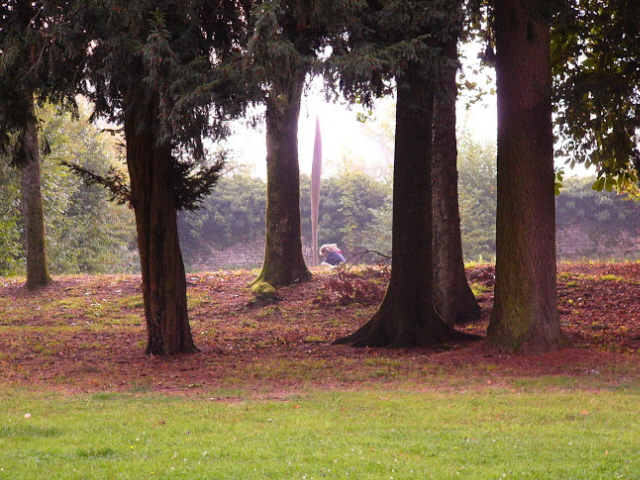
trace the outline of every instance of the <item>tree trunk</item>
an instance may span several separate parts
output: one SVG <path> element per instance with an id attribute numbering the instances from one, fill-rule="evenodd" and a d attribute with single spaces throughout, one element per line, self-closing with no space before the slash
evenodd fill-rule
<path id="1" fill-rule="evenodd" d="M 301 97 L 305 79 L 305 71 L 296 71 L 289 76 L 285 84 L 274 83 L 267 100 L 266 121 L 267 151 L 267 194 L 265 256 L 262 271 L 253 283 L 266 282 L 273 286 L 289 285 L 293 283 L 310 281 L 311 275 L 305 263 L 302 251 L 300 207 L 300 186 L 297 136 Z"/>
<path id="2" fill-rule="evenodd" d="M 537 1 L 497 0 L 495 8 L 497 45 L 498 145 L 496 268 L 495 300 L 488 331 L 488 340 L 498 351 L 509 352 L 536 353 L 557 350 L 568 343 L 560 328 L 556 287 L 555 214 L 553 150 L 550 91 L 551 85 L 549 24 L 536 13 Z"/>
<path id="3" fill-rule="evenodd" d="M 434 303 L 432 240 L 432 202 L 431 189 L 433 106 L 434 99 L 432 91 L 425 80 L 415 72 L 410 71 L 397 79 L 397 103 L 394 172 L 391 278 L 387 292 L 378 310 L 366 324 L 350 336 L 337 340 L 337 343 L 350 343 L 356 346 L 380 346 L 397 347 L 426 346 L 471 337 L 455 330 L 441 319 L 436 311 Z"/>
<path id="4" fill-rule="evenodd" d="M 434 113 L 432 185 L 433 213 L 433 261 L 435 303 L 437 311 L 444 320 L 451 325 L 461 324 L 478 318 L 482 312 L 466 280 L 462 248 L 458 196 L 457 152 L 456 141 L 456 100 L 457 96 L 456 67 L 451 64 L 445 75 L 435 99 Z M 455 61 L 457 57 L 457 39 L 453 38 L 443 45 L 447 57 Z"/>
<path id="5" fill-rule="evenodd" d="M 185 271 L 178 238 L 176 203 L 174 190 L 171 183 L 172 173 L 171 169 L 172 149 L 170 145 L 164 144 L 158 145 L 153 124 L 154 115 L 148 111 L 148 104 L 138 107 L 130 107 L 125 118 L 125 128 L 127 163 L 131 180 L 132 202 L 135 212 L 142 277 L 142 284 L 148 339 L 146 350 L 147 355 L 170 355 L 182 353 L 198 352 L 192 338 L 188 318 Z"/>
<path id="6" fill-rule="evenodd" d="M 33 102 L 30 103 L 31 110 L 30 115 L 33 119 L 28 124 L 20 136 L 18 148 L 22 150 L 18 155 L 23 159 L 24 163 L 21 168 L 22 200 L 25 225 L 27 273 L 26 288 L 32 290 L 45 286 L 52 281 L 48 269 L 47 262 L 45 228 L 43 202 L 41 190 L 41 172 L 40 168 L 41 160 L 39 152 L 38 127 Z"/>

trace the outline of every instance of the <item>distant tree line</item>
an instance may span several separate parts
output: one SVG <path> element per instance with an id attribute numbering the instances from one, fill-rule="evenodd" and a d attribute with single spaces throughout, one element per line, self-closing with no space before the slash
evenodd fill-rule
<path id="1" fill-rule="evenodd" d="M 98 185 L 90 186 L 78 181 L 59 161 L 71 158 L 85 167 L 101 171 L 118 164 L 116 139 L 83 120 L 73 120 L 69 114 L 60 112 L 54 107 L 48 106 L 38 111 L 43 120 L 43 137 L 53 152 L 43 160 L 43 185 L 49 258 L 53 274 L 139 272 L 135 241 L 135 227 L 131 210 L 108 201 L 108 193 Z M 321 243 L 337 242 L 347 255 L 365 249 L 391 254 L 391 227 L 392 187 L 388 181 L 354 171 L 339 174 L 324 180 L 321 193 L 319 238 Z M 242 174 L 222 176 L 211 195 L 205 199 L 200 210 L 180 214 L 178 222 L 185 261 L 188 267 L 207 254 L 211 248 L 222 249 L 265 237 L 266 180 Z M 459 191 L 463 248 L 466 261 L 493 262 L 495 257 L 496 161 L 494 144 L 476 142 L 462 134 L 459 144 Z M 615 249 L 623 240 L 622 231 L 634 235 L 640 227 L 640 210 L 635 202 L 617 192 L 597 191 L 592 188 L 596 177 L 571 177 L 564 180 L 560 195 L 556 199 L 558 229 L 579 225 L 591 239 Z M 0 164 L 0 220 L 1 224 L 0 275 L 5 276 L 24 273 L 24 234 L 19 187 L 19 172 L 5 162 Z M 310 178 L 301 175 L 301 209 L 303 241 L 310 243 Z"/>
<path id="2" fill-rule="evenodd" d="M 52 274 L 139 272 L 139 262 L 135 246 L 135 225 L 132 212 L 127 207 L 110 202 L 108 191 L 97 185 L 89 186 L 77 179 L 60 161 L 72 161 L 98 172 L 104 172 L 117 164 L 116 139 L 108 134 L 100 132 L 95 126 L 87 122 L 84 113 L 81 119 L 72 120 L 71 114 L 58 111 L 54 106 L 48 105 L 38 110 L 42 123 L 42 143 L 50 153 L 43 156 L 42 169 L 42 186 L 47 237 L 48 257 Z M 5 162 L 0 163 L 0 275 L 24 274 L 25 258 L 25 235 L 20 190 L 20 172 Z"/>

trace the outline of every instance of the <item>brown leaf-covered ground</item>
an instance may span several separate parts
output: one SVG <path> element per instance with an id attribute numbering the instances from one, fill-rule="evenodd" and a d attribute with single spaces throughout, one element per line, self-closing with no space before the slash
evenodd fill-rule
<path id="1" fill-rule="evenodd" d="M 640 337 L 640 263 L 559 265 L 558 287 L 561 322 L 574 347 L 558 352 L 533 356 L 501 355 L 492 352 L 482 340 L 427 349 L 361 349 L 332 345 L 332 341 L 357 329 L 371 316 L 385 291 L 386 272 L 371 268 L 356 274 L 316 271 L 313 282 L 278 289 L 276 300 L 255 298 L 246 286 L 256 272 L 241 271 L 188 274 L 191 327 L 201 353 L 167 358 L 151 358 L 144 356 L 145 333 L 139 277 L 126 275 L 108 276 L 63 276 L 50 286 L 35 293 L 24 290 L 21 279 L 0 279 L 0 385 L 31 389 L 56 389 L 70 392 L 116 390 L 204 395 L 214 398 L 232 398 L 239 395 L 285 395 L 316 387 L 327 389 L 355 389 L 375 385 L 385 388 L 426 389 L 470 389 L 490 385 L 514 389 L 548 383 L 559 387 L 616 388 L 638 385 Z M 476 286 L 485 292 L 478 295 L 484 313 L 481 320 L 461 328 L 484 336 L 492 300 L 492 272 L 490 268 L 468 272 Z"/>

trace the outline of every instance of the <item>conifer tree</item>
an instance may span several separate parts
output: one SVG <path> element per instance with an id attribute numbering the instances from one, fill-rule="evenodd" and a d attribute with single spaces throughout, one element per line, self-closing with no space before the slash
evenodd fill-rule
<path id="1" fill-rule="evenodd" d="M 445 71 L 455 71 L 457 59 L 444 53 L 447 44 L 455 43 L 460 30 L 462 4 L 457 2 L 422 1 L 371 2 L 362 15 L 362 29 L 352 36 L 352 50 L 337 61 L 341 85 L 345 91 L 367 102 L 375 95 L 389 93 L 394 78 L 397 88 L 396 133 L 395 142 L 392 253 L 391 279 L 386 295 L 374 316 L 356 332 L 338 341 L 359 346 L 386 346 L 399 347 L 434 344 L 472 337 L 453 329 L 438 312 L 434 279 L 434 256 L 433 163 L 437 155 L 444 155 L 444 149 L 434 141 L 437 125 L 435 115 L 451 96 Z"/>
<path id="2" fill-rule="evenodd" d="M 35 96 L 46 96 L 46 86 L 41 75 L 42 63 L 37 61 L 36 55 L 44 46 L 44 42 L 39 33 L 47 21 L 49 11 L 43 12 L 43 7 L 36 2 L 18 1 L 2 2 L 0 12 L 0 148 L 10 155 L 13 165 L 21 170 L 22 180 L 21 184 L 23 213 L 25 224 L 25 243 L 27 271 L 26 288 L 32 290 L 45 286 L 51 282 L 47 260 L 44 210 L 41 189 L 41 174 L 40 170 L 41 158 L 38 120 L 35 113 Z"/>
<path id="3" fill-rule="evenodd" d="M 99 178 L 86 171 L 86 177 L 106 184 L 132 205 L 135 213 L 142 274 L 142 286 L 147 326 L 147 355 L 162 355 L 196 352 L 188 321 L 185 272 L 177 232 L 177 210 L 197 208 L 199 199 L 210 191 L 218 176 L 221 167 L 220 163 L 203 163 L 206 155 L 202 140 L 206 135 L 214 139 L 224 134 L 227 119 L 242 111 L 244 94 L 239 93 L 244 86 L 230 80 L 234 70 L 225 63 L 244 44 L 249 5 L 241 1 L 169 1 L 147 0 L 87 2 L 78 0 L 59 2 L 28 2 L 40 12 L 48 8 L 53 11 L 38 33 L 46 40 L 40 49 L 36 44 L 29 45 L 34 64 L 41 59 L 44 66 L 47 91 L 54 101 L 81 92 L 94 103 L 94 118 L 103 118 L 122 127 L 126 141 L 126 158 L 131 188 L 121 183 L 121 177 Z M 14 36 L 16 45 L 22 40 Z"/>
<path id="4" fill-rule="evenodd" d="M 264 0 L 256 3 L 252 11 L 253 33 L 248 45 L 245 64 L 247 73 L 252 82 L 263 86 L 263 101 L 266 106 L 267 166 L 267 196 L 265 254 L 263 268 L 254 283 L 265 282 L 275 286 L 307 281 L 312 278 L 302 255 L 300 208 L 300 186 L 297 138 L 301 99 L 308 77 L 322 71 L 321 57 L 326 47 L 340 41 L 351 20 L 351 16 L 359 3 L 347 0 L 329 1 Z"/>
<path id="5" fill-rule="evenodd" d="M 543 7 L 545 2 L 537 0 L 496 0 L 495 5 L 496 59 L 498 114 L 496 260 L 495 300 L 488 331 L 488 340 L 497 350 L 506 352 L 535 353 L 556 350 L 569 344 L 561 330 L 557 305 L 556 274 L 554 173 L 551 102 L 550 17 Z"/>

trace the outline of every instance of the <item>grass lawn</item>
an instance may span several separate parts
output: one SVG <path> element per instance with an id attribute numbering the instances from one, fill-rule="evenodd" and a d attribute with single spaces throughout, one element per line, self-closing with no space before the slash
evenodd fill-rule
<path id="1" fill-rule="evenodd" d="M 640 479 L 640 304 L 638 297 L 640 263 L 568 265 L 558 276 L 558 305 L 563 329 L 574 347 L 532 356 L 498 354 L 481 341 L 413 349 L 357 349 L 331 342 L 357 329 L 374 313 L 385 290 L 379 271 L 363 271 L 361 277 L 340 276 L 334 272 L 317 272 L 312 282 L 279 288 L 277 302 L 260 302 L 246 287 L 254 272 L 207 272 L 189 275 L 190 325 L 200 353 L 166 358 L 144 356 L 145 333 L 139 276 L 67 276 L 36 292 L 24 291 L 21 278 L 0 280 L 0 480 L 116 479 L 271 479 L 490 480 L 513 479 Z M 460 328 L 483 336 L 486 330 L 492 301 L 492 286 L 485 285 L 477 292 L 483 315 L 478 321 Z"/>
<path id="2" fill-rule="evenodd" d="M 413 392 L 390 391 L 379 388 L 332 393 L 314 389 L 285 399 L 260 400 L 243 391 L 214 391 L 200 397 L 170 396 L 147 393 L 103 393 L 67 395 L 51 391 L 40 393 L 13 388 L 0 389 L 0 479 L 433 479 L 640 479 L 640 390 L 632 388 L 614 390 L 513 388 L 487 387 L 473 390 Z"/>

